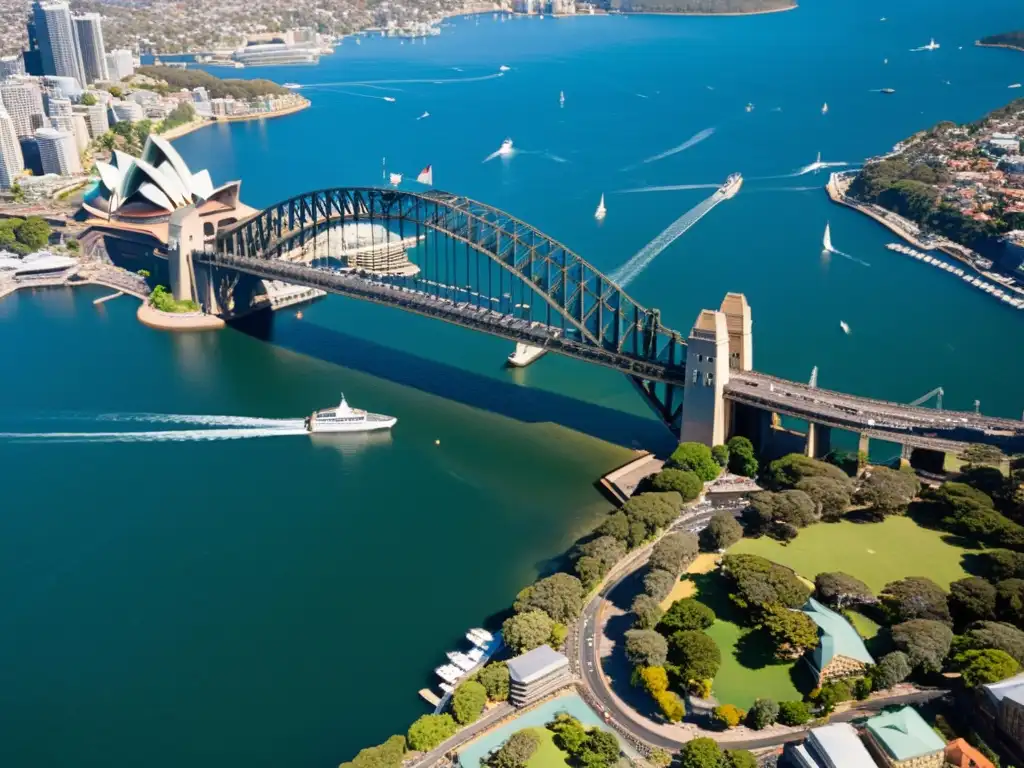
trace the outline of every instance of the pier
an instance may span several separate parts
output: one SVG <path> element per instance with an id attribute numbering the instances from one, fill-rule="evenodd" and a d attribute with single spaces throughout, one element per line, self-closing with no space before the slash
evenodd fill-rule
<path id="1" fill-rule="evenodd" d="M 124 295 L 123 291 L 117 291 L 116 293 L 95 299 L 93 302 L 94 305 L 98 305 L 106 302 L 120 297 Z"/>
<path id="2" fill-rule="evenodd" d="M 664 462 L 647 451 L 642 451 L 630 462 L 602 477 L 598 484 L 618 503 L 625 503 L 635 492 L 640 482 L 649 475 L 655 474 L 662 469 Z"/>

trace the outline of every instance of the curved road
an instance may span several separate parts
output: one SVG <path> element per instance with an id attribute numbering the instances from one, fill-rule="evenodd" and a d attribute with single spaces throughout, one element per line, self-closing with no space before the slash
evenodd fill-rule
<path id="1" fill-rule="evenodd" d="M 625 707 L 612 693 L 601 671 L 599 650 L 600 637 L 598 616 L 608 596 L 628 577 L 646 564 L 651 550 L 647 548 L 629 561 L 625 571 L 620 573 L 586 605 L 580 618 L 577 646 L 574 651 L 582 687 L 586 689 L 590 699 L 597 702 L 601 714 L 619 730 L 650 746 L 676 752 L 687 740 L 671 738 L 638 722 L 643 717 Z M 830 722 L 850 721 L 887 706 L 924 702 L 941 696 L 947 693 L 937 688 L 861 703 L 849 710 L 832 716 Z M 805 728 L 792 732 L 778 733 L 760 738 L 728 742 L 727 747 L 734 749 L 756 749 L 780 745 L 788 742 L 802 740 L 809 729 Z M 669 530 L 701 530 L 716 510 L 705 509 L 700 512 L 680 518 Z M 715 733 L 708 733 L 713 739 Z"/>

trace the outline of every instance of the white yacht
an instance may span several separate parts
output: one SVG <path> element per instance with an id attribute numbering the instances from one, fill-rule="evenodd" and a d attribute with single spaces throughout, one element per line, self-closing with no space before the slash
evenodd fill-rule
<path id="1" fill-rule="evenodd" d="M 467 632 L 466 638 L 476 646 L 485 647 L 491 643 L 494 639 L 493 635 L 485 630 L 480 628 L 473 628 Z"/>
<path id="2" fill-rule="evenodd" d="M 832 244 L 830 234 L 830 225 L 827 221 L 823 239 L 823 250 L 830 253 L 834 251 Z"/>
<path id="3" fill-rule="evenodd" d="M 560 95 L 559 100 L 560 106 L 564 107 L 565 102 L 565 98 L 564 91 L 560 91 Z"/>
<path id="4" fill-rule="evenodd" d="M 738 193 L 743 183 L 743 178 L 741 174 L 737 172 L 729 175 L 724 184 L 718 188 L 717 193 L 722 195 L 723 199 L 731 199 Z"/>
<path id="5" fill-rule="evenodd" d="M 825 103 L 824 103 L 821 109 L 821 113 L 824 115 L 828 113 L 829 110 L 827 102 Z"/>
<path id="6" fill-rule="evenodd" d="M 455 689 L 453 685 L 443 682 L 442 682 L 439 687 L 446 694 L 453 694 Z"/>
<path id="7" fill-rule="evenodd" d="M 502 156 L 508 156 L 512 154 L 514 150 L 513 142 L 511 138 L 506 138 L 502 143 L 497 153 Z"/>
<path id="8" fill-rule="evenodd" d="M 751 112 L 755 109 L 753 103 L 748 103 L 745 108 L 746 112 Z"/>
<path id="9" fill-rule="evenodd" d="M 364 410 L 350 408 L 343 394 L 338 406 L 317 411 L 305 419 L 305 429 L 310 433 L 345 432 L 359 432 L 389 429 L 398 421 L 395 417 L 380 414 L 370 413 Z"/>
<path id="10" fill-rule="evenodd" d="M 476 664 L 482 661 L 484 657 L 485 653 L 484 649 L 479 647 L 475 647 L 468 651 L 465 655 Z"/>
<path id="11" fill-rule="evenodd" d="M 839 325 L 840 325 L 841 329 L 845 334 L 850 335 L 850 326 L 844 321 L 840 321 Z"/>
<path id="12" fill-rule="evenodd" d="M 464 671 L 451 664 L 446 664 L 435 669 L 435 673 L 444 681 L 453 685 L 464 675 Z"/>
<path id="13" fill-rule="evenodd" d="M 447 657 L 452 664 L 467 672 L 477 665 L 473 660 L 464 653 L 456 651 L 457 652 L 447 652 Z"/>
<path id="14" fill-rule="evenodd" d="M 600 198 L 599 204 L 595 212 L 595 219 L 599 220 L 603 220 L 606 216 L 607 210 L 605 204 L 605 198 L 603 193 Z"/>
<path id="15" fill-rule="evenodd" d="M 510 67 L 509 67 L 505 65 L 501 65 L 499 68 L 500 73 L 501 72 L 505 72 L 510 71 Z"/>

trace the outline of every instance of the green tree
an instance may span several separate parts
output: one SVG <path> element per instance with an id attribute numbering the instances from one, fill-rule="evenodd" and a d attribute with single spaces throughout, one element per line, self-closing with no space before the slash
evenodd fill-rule
<path id="1" fill-rule="evenodd" d="M 109 152 L 113 150 L 116 146 L 116 135 L 113 131 L 108 130 L 95 139 L 97 145 L 103 150 Z"/>
<path id="2" fill-rule="evenodd" d="M 622 558 L 626 555 L 626 548 L 622 541 L 611 535 L 605 535 L 592 540 L 580 546 L 579 550 L 582 555 L 595 558 L 601 565 L 603 575 Z"/>
<path id="3" fill-rule="evenodd" d="M 721 768 L 723 754 L 718 744 L 712 739 L 703 737 L 690 740 L 683 745 L 679 754 L 679 768 Z"/>
<path id="4" fill-rule="evenodd" d="M 815 578 L 815 592 L 819 600 L 839 611 L 854 605 L 876 604 L 877 600 L 866 583 L 850 575 L 842 572 L 827 572 L 818 574 Z"/>
<path id="5" fill-rule="evenodd" d="M 585 555 L 577 559 L 574 565 L 574 570 L 584 589 L 589 591 L 601 581 L 607 571 L 601 562 L 597 558 Z"/>
<path id="6" fill-rule="evenodd" d="M 629 520 L 631 525 L 629 546 L 635 546 L 645 538 L 652 535 L 660 529 L 664 528 L 678 516 L 682 505 L 682 499 L 677 493 L 671 492 L 664 493 L 645 493 L 634 496 L 623 505 L 621 510 Z M 632 525 L 639 522 L 644 528 L 644 535 L 635 543 Z"/>
<path id="7" fill-rule="evenodd" d="M 817 507 L 809 495 L 799 490 L 786 490 L 779 492 L 757 492 L 750 495 L 748 505 L 744 511 L 744 518 L 751 527 L 763 531 L 768 530 L 772 522 L 781 522 L 800 529 L 817 521 Z"/>
<path id="8" fill-rule="evenodd" d="M 668 751 L 658 748 L 654 748 L 648 756 L 648 762 L 656 768 L 668 768 L 672 761 L 672 756 Z"/>
<path id="9" fill-rule="evenodd" d="M 668 640 L 668 657 L 679 669 L 680 678 L 685 681 L 693 680 L 712 679 L 716 676 L 721 664 L 721 651 L 711 637 L 700 631 L 681 630 L 673 633 Z"/>
<path id="10" fill-rule="evenodd" d="M 1013 624 L 1019 628 L 1024 626 L 1024 579 L 1007 579 L 997 583 L 995 587 L 994 616 L 977 616 L 976 620 L 994 619 L 997 615 L 1000 621 Z"/>
<path id="11" fill-rule="evenodd" d="M 540 646 L 548 642 L 555 622 L 544 612 L 540 610 L 533 610 L 517 614 L 507 619 L 503 624 L 503 635 L 504 641 L 515 653 L 522 653 Z"/>
<path id="12" fill-rule="evenodd" d="M 91 106 L 96 105 L 98 101 L 97 97 L 93 94 L 89 92 L 85 92 L 80 99 L 80 104 L 87 106 Z"/>
<path id="13" fill-rule="evenodd" d="M 678 577 L 669 572 L 659 569 L 653 569 L 648 572 L 644 578 L 644 586 L 646 593 L 659 602 L 665 599 L 670 593 L 678 581 Z"/>
<path id="14" fill-rule="evenodd" d="M 853 686 L 848 680 L 834 680 L 824 684 L 811 694 L 811 698 L 820 708 L 823 714 L 830 714 L 838 704 L 853 699 Z"/>
<path id="15" fill-rule="evenodd" d="M 573 576 L 563 573 L 558 573 L 539 580 L 532 585 L 522 590 L 517 596 L 513 607 L 515 611 L 520 612 L 536 609 L 542 611 L 559 623 L 568 624 L 572 623 L 582 610 L 584 593 L 580 580 Z"/>
<path id="16" fill-rule="evenodd" d="M 721 468 L 715 460 L 709 447 L 700 443 L 688 442 L 679 445 L 671 455 L 667 464 L 671 468 L 693 471 L 704 482 L 709 482 L 715 480 L 721 472 Z"/>
<path id="17" fill-rule="evenodd" d="M 78 252 L 80 248 L 80 245 L 78 240 L 74 238 L 69 238 L 65 243 L 65 247 L 72 252 Z"/>
<path id="18" fill-rule="evenodd" d="M 694 598 L 685 598 L 674 601 L 662 617 L 658 627 L 664 634 L 669 635 L 676 631 L 689 631 L 706 629 L 712 625 L 716 618 L 713 610 Z"/>
<path id="19" fill-rule="evenodd" d="M 656 543 L 652 549 L 649 564 L 652 569 L 658 569 L 666 571 L 678 577 L 695 558 L 699 550 L 699 546 L 696 536 L 688 532 L 669 533 Z"/>
<path id="20" fill-rule="evenodd" d="M 953 659 L 961 671 L 963 681 L 967 687 L 971 688 L 1000 681 L 1017 674 L 1020 669 L 1020 665 L 1017 660 L 1005 652 L 997 649 L 985 649 L 981 650 L 969 650 L 959 654 Z"/>
<path id="21" fill-rule="evenodd" d="M 947 602 L 954 625 L 961 628 L 975 621 L 988 620 L 993 620 L 996 615 L 997 591 L 995 586 L 980 577 L 967 577 L 950 583 L 950 591 Z"/>
<path id="22" fill-rule="evenodd" d="M 851 496 L 849 484 L 838 481 L 834 478 L 822 476 L 804 478 L 797 482 L 796 489 L 807 494 L 816 505 L 816 516 L 827 522 L 835 522 L 841 520 L 851 503 Z"/>
<path id="23" fill-rule="evenodd" d="M 633 549 L 641 545 L 650 535 L 644 523 L 634 520 L 629 523 L 629 536 L 627 542 L 628 548 Z"/>
<path id="24" fill-rule="evenodd" d="M 730 512 L 722 510 L 714 514 L 700 535 L 700 544 L 702 549 L 711 552 L 724 550 L 741 539 L 743 535 L 743 528 Z"/>
<path id="25" fill-rule="evenodd" d="M 711 448 L 712 456 L 720 467 L 724 469 L 728 466 L 729 460 L 729 448 L 725 445 L 716 445 Z"/>
<path id="26" fill-rule="evenodd" d="M 116 98 L 120 98 L 124 95 L 122 89 L 116 85 L 112 85 L 107 89 L 111 96 Z"/>
<path id="27" fill-rule="evenodd" d="M 774 490 L 794 489 L 801 480 L 812 477 L 829 477 L 840 483 L 852 488 L 852 481 L 842 470 L 831 464 L 799 454 L 793 453 L 771 462 L 765 474 L 764 480 L 767 485 Z"/>
<path id="28" fill-rule="evenodd" d="M 666 690 L 655 694 L 654 698 L 660 710 L 665 718 L 670 722 L 680 722 L 685 716 L 685 706 L 682 701 L 675 693 Z"/>
<path id="29" fill-rule="evenodd" d="M 684 502 L 692 501 L 698 497 L 703 490 L 703 481 L 695 472 L 679 469 L 667 468 L 654 475 L 650 482 L 653 490 L 661 492 L 672 491 L 678 493 Z"/>
<path id="30" fill-rule="evenodd" d="M 488 699 L 497 702 L 504 701 L 508 699 L 510 685 L 509 680 L 509 673 L 506 663 L 501 661 L 487 663 L 477 675 L 478 681 L 483 685 Z"/>
<path id="31" fill-rule="evenodd" d="M 647 692 L 653 696 L 668 690 L 669 684 L 668 676 L 666 670 L 662 667 L 642 667 L 637 670 L 639 681 Z"/>
<path id="32" fill-rule="evenodd" d="M 1024 578 L 1024 554 L 1004 549 L 992 549 L 980 553 L 975 556 L 980 569 L 991 579 L 997 581 L 1012 578 Z"/>
<path id="33" fill-rule="evenodd" d="M 437 715 L 431 714 L 422 716 L 412 723 L 408 731 L 407 740 L 409 748 L 418 751 L 430 751 L 452 736 L 457 731 L 457 726 L 451 715 L 445 713 Z"/>
<path id="34" fill-rule="evenodd" d="M 922 577 L 908 577 L 901 580 L 888 583 L 882 590 L 880 598 L 892 622 L 902 622 L 912 619 L 924 619 L 952 623 L 945 593 L 940 586 L 930 579 Z"/>
<path id="35" fill-rule="evenodd" d="M 667 659 L 668 653 L 668 644 L 663 636 L 652 630 L 643 630 L 633 629 L 625 632 L 625 654 L 627 658 L 634 667 L 663 667 Z"/>
<path id="36" fill-rule="evenodd" d="M 757 768 L 758 764 L 757 760 L 751 751 L 739 749 L 741 750 L 725 750 L 723 766 L 726 768 Z"/>
<path id="37" fill-rule="evenodd" d="M 909 505 L 920 491 L 920 484 L 915 475 L 882 467 L 873 467 L 864 477 L 856 495 L 857 502 L 864 505 L 879 519 L 891 515 L 905 513 Z"/>
<path id="38" fill-rule="evenodd" d="M 997 649 L 1007 653 L 1019 662 L 1024 662 L 1024 632 L 1010 624 L 1002 622 L 990 622 L 982 621 L 970 625 L 963 634 L 955 639 L 952 645 L 954 654 L 960 654 L 967 650 Z"/>
<path id="39" fill-rule="evenodd" d="M 756 476 L 759 467 L 752 444 L 746 437 L 737 436 L 730 439 L 727 444 L 729 452 L 729 471 L 735 474 L 750 477 Z"/>
<path id="40" fill-rule="evenodd" d="M 396 735 L 391 737 L 381 745 L 362 749 L 352 761 L 341 763 L 338 768 L 398 768 L 401 764 L 406 748 L 406 738 L 402 735 Z"/>
<path id="41" fill-rule="evenodd" d="M 17 241 L 22 243 L 31 251 L 36 251 L 48 244 L 51 230 L 50 225 L 42 218 L 38 216 L 29 216 L 14 230 Z"/>
<path id="42" fill-rule="evenodd" d="M 779 604 L 769 604 L 762 612 L 763 625 L 775 643 L 777 657 L 784 660 L 798 658 L 806 651 L 818 645 L 818 627 L 804 612 L 790 610 Z"/>
<path id="43" fill-rule="evenodd" d="M 622 542 L 627 542 L 629 538 L 629 521 L 625 514 L 619 511 L 616 511 L 608 516 L 604 521 L 597 529 L 596 534 L 603 536 L 612 536 Z"/>
<path id="44" fill-rule="evenodd" d="M 875 690 L 886 690 L 905 680 L 911 674 L 911 666 L 909 658 L 906 654 L 900 651 L 894 651 L 882 657 L 871 671 L 871 676 Z"/>
<path id="45" fill-rule="evenodd" d="M 152 132 L 153 125 L 151 120 L 147 119 L 143 119 L 136 122 L 132 123 L 132 135 L 137 144 L 141 147 Z"/>
<path id="46" fill-rule="evenodd" d="M 713 724 L 722 730 L 737 727 L 743 720 L 746 713 L 734 705 L 730 704 L 725 704 L 717 707 L 713 710 L 711 718 Z"/>
<path id="47" fill-rule="evenodd" d="M 557 650 L 562 648 L 568 635 L 568 630 L 567 626 L 558 622 L 554 622 L 548 643 L 551 647 Z"/>
<path id="48" fill-rule="evenodd" d="M 587 731 L 578 720 L 564 713 L 560 713 L 547 727 L 554 733 L 555 745 L 574 757 L 581 753 L 587 741 L 588 736 Z"/>
<path id="49" fill-rule="evenodd" d="M 24 190 L 19 182 L 16 180 L 12 182 L 10 189 L 11 198 L 14 203 L 20 203 L 24 202 L 25 196 Z"/>
<path id="50" fill-rule="evenodd" d="M 640 629 L 654 629 L 660 622 L 664 614 L 658 601 L 646 594 L 640 594 L 635 597 L 631 607 L 632 611 L 636 617 L 635 626 Z"/>
<path id="51" fill-rule="evenodd" d="M 482 713 L 488 697 L 484 687 L 480 682 L 469 680 L 457 686 L 452 698 L 452 710 L 456 721 L 462 725 L 467 725 L 477 720 Z"/>
<path id="52" fill-rule="evenodd" d="M 778 722 L 784 725 L 793 726 L 803 725 L 811 719 L 811 714 L 807 704 L 802 701 L 784 701 L 779 703 L 779 713 Z"/>
<path id="53" fill-rule="evenodd" d="M 525 729 L 516 732 L 496 751 L 488 764 L 494 768 L 524 768 L 537 749 L 540 743 L 539 735 L 532 729 Z"/>
<path id="54" fill-rule="evenodd" d="M 862 701 L 868 698 L 873 689 L 873 678 L 869 677 L 859 677 L 854 682 L 853 693 L 856 700 Z"/>
<path id="55" fill-rule="evenodd" d="M 944 661 L 949 652 L 953 638 L 952 630 L 945 623 L 924 619 L 913 619 L 894 626 L 890 629 L 893 644 L 897 649 L 906 653 L 911 667 L 926 672 L 937 672 L 941 670 Z"/>
<path id="56" fill-rule="evenodd" d="M 734 586 L 729 597 L 742 609 L 756 613 L 764 606 L 773 603 L 778 603 L 790 608 L 800 608 L 810 595 L 810 591 L 800 580 L 793 571 L 757 555 L 740 554 L 725 556 L 722 561 L 722 572 Z"/>
<path id="57" fill-rule="evenodd" d="M 750 727 L 756 730 L 760 730 L 773 724 L 777 721 L 780 710 L 779 704 L 772 699 L 768 698 L 756 698 L 747 714 L 747 722 Z"/>

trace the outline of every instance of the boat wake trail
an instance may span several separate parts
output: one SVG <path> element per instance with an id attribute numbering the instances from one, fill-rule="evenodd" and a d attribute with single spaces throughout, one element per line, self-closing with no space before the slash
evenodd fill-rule
<path id="1" fill-rule="evenodd" d="M 392 85 L 415 84 L 448 84 L 478 82 L 503 77 L 504 73 L 499 72 L 480 76 L 461 78 L 433 79 L 422 78 L 416 79 L 393 79 L 362 81 L 348 81 L 328 83 L 319 83 L 303 85 L 303 89 L 320 88 Z"/>
<path id="2" fill-rule="evenodd" d="M 840 256 L 865 267 L 871 267 L 870 263 L 867 262 L 844 252 L 834 249 L 828 249 L 827 252 L 833 255 Z"/>
<path id="3" fill-rule="evenodd" d="M 396 100 L 392 97 L 378 96 L 370 94 L 360 93 L 351 91 L 347 91 L 335 88 L 326 88 L 327 91 L 337 93 L 344 95 L 352 96 L 371 99 L 388 101 L 392 102 Z"/>
<path id="4" fill-rule="evenodd" d="M 709 127 L 699 132 L 680 144 L 670 149 L 647 158 L 641 161 L 644 164 L 652 163 L 679 153 L 694 146 L 711 137 L 716 131 L 716 127 Z"/>
<path id="5" fill-rule="evenodd" d="M 306 435 L 306 431 L 301 425 L 297 428 L 261 428 L 257 427 L 237 428 L 217 428 L 186 430 L 165 430 L 134 432 L 0 432 L 0 440 L 11 442 L 37 443 L 42 442 L 77 443 L 134 443 L 211 441 Z"/>
<path id="6" fill-rule="evenodd" d="M 718 188 L 721 184 L 684 184 L 682 185 L 652 186 L 626 189 L 617 191 L 617 193 L 622 194 L 662 192 L 704 189 L 713 189 Z"/>
<path id="7" fill-rule="evenodd" d="M 285 429 L 303 427 L 303 419 L 285 419 L 219 415 L 173 414 L 143 413 L 130 413 L 126 414 L 102 414 L 95 419 L 104 422 L 139 422 L 159 424 L 185 424 L 216 427 L 256 427 Z"/>

